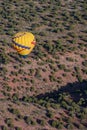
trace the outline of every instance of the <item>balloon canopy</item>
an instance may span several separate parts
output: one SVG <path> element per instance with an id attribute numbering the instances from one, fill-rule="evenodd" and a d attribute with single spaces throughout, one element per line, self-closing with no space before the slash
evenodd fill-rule
<path id="1" fill-rule="evenodd" d="M 34 35 L 30 32 L 19 32 L 15 34 L 12 39 L 13 42 L 13 46 L 17 51 L 20 55 L 25 56 L 29 54 L 35 46 L 36 43 Z"/>

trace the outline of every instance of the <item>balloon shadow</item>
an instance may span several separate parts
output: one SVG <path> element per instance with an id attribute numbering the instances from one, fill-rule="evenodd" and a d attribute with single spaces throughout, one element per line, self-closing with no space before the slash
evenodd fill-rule
<path id="1" fill-rule="evenodd" d="M 39 100 L 42 99 L 44 100 L 49 99 L 50 101 L 50 98 L 53 103 L 58 103 L 58 99 L 60 96 L 58 95 L 62 95 L 64 92 L 67 96 L 69 94 L 73 101 L 77 103 L 78 102 L 79 102 L 81 98 L 85 101 L 85 104 L 83 105 L 84 107 L 87 106 L 87 81 L 85 80 L 82 81 L 84 82 L 79 82 L 69 83 L 65 86 L 63 86 L 57 90 L 51 91 L 53 92 L 48 92 L 44 94 L 40 94 L 35 97 Z"/>

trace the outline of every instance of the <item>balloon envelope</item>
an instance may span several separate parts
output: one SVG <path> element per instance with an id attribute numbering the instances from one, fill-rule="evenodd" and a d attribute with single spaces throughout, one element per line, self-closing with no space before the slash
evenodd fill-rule
<path id="1" fill-rule="evenodd" d="M 29 32 L 19 32 L 15 34 L 12 39 L 13 42 L 13 46 L 17 51 L 20 55 L 25 56 L 29 54 L 35 46 L 36 43 L 35 38 L 33 34 Z"/>

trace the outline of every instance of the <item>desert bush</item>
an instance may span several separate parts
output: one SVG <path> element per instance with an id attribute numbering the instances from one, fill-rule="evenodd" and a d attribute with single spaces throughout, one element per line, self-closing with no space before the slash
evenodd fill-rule
<path id="1" fill-rule="evenodd" d="M 33 84 L 36 82 L 34 81 L 36 80 L 32 79 L 29 81 Z M 32 87 L 30 91 L 34 90 L 33 89 Z"/>
<path id="2" fill-rule="evenodd" d="M 71 72 L 71 70 L 66 68 L 65 67 L 64 72 Z"/>
<path id="3" fill-rule="evenodd" d="M 9 129 L 5 126 L 3 126 L 2 125 L 1 130 L 7 130 Z"/>
<path id="4" fill-rule="evenodd" d="M 46 117 L 53 118 L 54 116 L 53 112 L 48 110 L 46 115 L 48 116 Z"/>
<path id="5" fill-rule="evenodd" d="M 10 78 L 8 76 L 4 76 L 3 79 L 5 81 L 9 81 Z"/>
<path id="6" fill-rule="evenodd" d="M 72 111 L 69 111 L 69 115 L 70 117 L 74 117 L 75 113 L 74 114 L 74 109 L 72 107 Z"/>
<path id="7" fill-rule="evenodd" d="M 77 36 L 75 32 L 70 32 L 67 34 L 73 38 L 76 38 Z"/>
<path id="8" fill-rule="evenodd" d="M 4 89 L 8 91 L 8 92 L 12 90 L 12 88 L 10 86 L 6 85 L 2 86 L 4 87 Z"/>
<path id="9" fill-rule="evenodd" d="M 79 82 L 82 82 L 83 80 L 81 75 L 77 75 L 77 78 Z"/>
<path id="10" fill-rule="evenodd" d="M 45 78 L 43 78 L 43 80 L 46 84 L 47 83 L 47 79 Z"/>
<path id="11" fill-rule="evenodd" d="M 86 119 L 86 116 L 83 111 L 82 113 L 80 112 L 76 114 L 77 118 L 82 119 L 80 120 Z"/>
<path id="12" fill-rule="evenodd" d="M 63 128 L 63 124 L 61 123 L 59 123 L 57 127 L 58 129 L 62 129 Z"/>
<path id="13" fill-rule="evenodd" d="M 7 92 L 3 91 L 2 90 L 3 95 L 9 98 L 11 97 L 11 94 Z"/>
<path id="14" fill-rule="evenodd" d="M 19 67 L 15 65 L 14 68 L 15 69 L 17 69 L 18 71 Z"/>
<path id="15" fill-rule="evenodd" d="M 16 116 L 20 115 L 20 111 L 16 108 L 17 109 L 13 108 L 8 108 L 9 112 L 11 112 L 11 113 L 16 115 Z"/>
<path id="16" fill-rule="evenodd" d="M 66 73 L 61 74 L 64 76 L 62 77 L 66 77 L 67 76 Z"/>
<path id="17" fill-rule="evenodd" d="M 75 70 L 77 74 L 79 74 L 80 68 L 81 67 L 76 67 L 78 66 L 74 67 Z"/>
<path id="18" fill-rule="evenodd" d="M 83 66 L 87 67 L 87 61 L 86 59 L 83 63 L 82 61 Z"/>
<path id="19" fill-rule="evenodd" d="M 74 67 L 74 68 L 76 72 L 76 76 L 79 82 L 82 82 L 83 81 L 82 77 L 80 73 L 80 68 L 78 67 Z"/>
<path id="20" fill-rule="evenodd" d="M 23 74 L 24 72 L 24 70 L 23 69 L 19 69 L 18 72 L 18 74 Z"/>
<path id="21" fill-rule="evenodd" d="M 45 120 L 42 119 L 37 122 L 42 126 L 46 125 L 45 124 Z"/>
<path id="22" fill-rule="evenodd" d="M 57 70 L 55 66 L 51 64 L 49 64 L 50 69 L 54 71 L 55 72 L 57 72 Z"/>
<path id="23" fill-rule="evenodd" d="M 74 28 L 74 26 L 73 25 L 69 25 L 68 28 L 68 30 L 73 30 Z"/>
<path id="24" fill-rule="evenodd" d="M 18 93 L 14 93 L 12 96 L 12 100 L 14 101 L 18 101 L 19 99 L 19 94 Z"/>
<path id="25" fill-rule="evenodd" d="M 70 124 L 67 124 L 67 129 L 71 130 L 74 129 L 74 125 L 72 123 L 68 123 Z"/>
<path id="26" fill-rule="evenodd" d="M 15 130 L 22 130 L 22 128 L 20 127 L 16 127 Z"/>
<path id="27" fill-rule="evenodd" d="M 64 70 L 66 68 L 64 64 L 60 64 L 59 66 L 58 64 L 59 69 Z"/>
<path id="28" fill-rule="evenodd" d="M 85 130 L 85 128 L 83 124 L 79 124 L 78 127 L 79 129 L 84 130 Z"/>
<path id="29" fill-rule="evenodd" d="M 9 57 L 3 52 L 1 52 L 0 55 L 0 64 L 8 64 L 9 62 Z"/>
<path id="30" fill-rule="evenodd" d="M 11 74 L 15 76 L 18 76 L 18 72 L 12 71 L 11 70 Z"/>
<path id="31" fill-rule="evenodd" d="M 66 60 L 72 62 L 74 61 L 74 59 L 70 57 L 67 57 Z"/>
<path id="32" fill-rule="evenodd" d="M 33 92 L 35 88 L 32 86 L 31 88 L 30 86 L 30 91 Z"/>
<path id="33" fill-rule="evenodd" d="M 34 71 L 34 69 L 29 69 L 30 73 L 30 75 L 33 75 Z"/>
<path id="34" fill-rule="evenodd" d="M 74 47 L 68 47 L 68 50 L 69 52 L 72 51 L 70 52 L 75 51 L 77 50 L 76 46 L 72 46 Z"/>
<path id="35" fill-rule="evenodd" d="M 85 59 L 87 58 L 87 55 L 85 54 L 81 54 L 81 57 Z"/>
<path id="36" fill-rule="evenodd" d="M 20 114 L 18 115 L 17 116 L 18 119 L 23 119 L 24 117 L 24 116 Z"/>
<path id="37" fill-rule="evenodd" d="M 49 78 L 51 82 L 56 81 L 55 76 L 53 75 L 49 75 Z"/>
<path id="38" fill-rule="evenodd" d="M 50 53 L 53 51 L 53 45 L 49 43 L 50 44 L 45 43 L 43 47 Z"/>
<path id="39" fill-rule="evenodd" d="M 13 119 L 11 118 L 6 118 L 6 120 L 5 121 L 8 126 L 12 128 L 13 127 L 14 127 L 13 123 Z"/>
<path id="40" fill-rule="evenodd" d="M 44 99 L 39 99 L 41 100 L 37 100 L 37 103 L 44 107 L 48 104 L 47 103 Z"/>
<path id="41" fill-rule="evenodd" d="M 1 67 L 0 70 L 1 73 L 5 75 L 6 75 L 6 74 L 8 71 L 6 67 Z"/>
<path id="42" fill-rule="evenodd" d="M 46 33 L 44 32 L 39 32 L 39 35 L 42 36 L 46 36 Z"/>
<path id="43" fill-rule="evenodd" d="M 18 82 L 20 80 L 16 78 L 13 78 L 12 81 L 14 83 Z"/>
<path id="44" fill-rule="evenodd" d="M 87 108 L 83 108 L 83 113 L 86 114 L 87 114 Z"/>
<path id="45" fill-rule="evenodd" d="M 60 123 L 56 120 L 52 120 L 51 125 L 53 127 L 57 128 L 57 127 L 59 124 Z"/>
<path id="46" fill-rule="evenodd" d="M 69 105 L 68 107 L 68 104 L 64 101 L 61 102 L 61 107 L 66 108 L 64 109 L 68 109 Z"/>
<path id="47" fill-rule="evenodd" d="M 40 79 L 41 78 L 40 69 L 36 69 L 35 76 L 36 78 Z"/>
<path id="48" fill-rule="evenodd" d="M 25 116 L 24 118 L 25 122 L 29 125 L 35 125 L 35 121 L 33 121 L 33 119 L 29 116 Z"/>
<path id="49" fill-rule="evenodd" d="M 22 99 L 23 102 L 28 102 L 29 101 L 29 97 L 27 96 L 23 96 Z"/>
<path id="50" fill-rule="evenodd" d="M 51 122 L 51 126 L 55 128 L 62 129 L 63 127 L 63 126 L 62 122 L 61 122 L 57 120 L 52 120 Z"/>

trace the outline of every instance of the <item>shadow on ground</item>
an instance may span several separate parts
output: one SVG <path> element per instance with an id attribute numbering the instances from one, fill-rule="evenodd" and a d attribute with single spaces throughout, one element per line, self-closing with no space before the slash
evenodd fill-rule
<path id="1" fill-rule="evenodd" d="M 55 103 L 59 102 L 58 101 L 59 94 L 60 95 L 65 93 L 65 95 L 70 95 L 70 96 L 74 102 L 77 102 L 82 98 L 84 102 L 85 102 L 83 106 L 87 106 L 87 81 L 86 80 L 82 80 L 84 81 L 82 82 L 69 83 L 65 86 L 62 86 L 60 89 L 56 90 L 55 90 L 52 92 L 48 92 L 44 94 L 36 95 L 38 96 L 35 98 L 39 99 L 45 99 L 43 100 L 50 99 L 48 100 L 53 99 L 51 100 Z"/>

